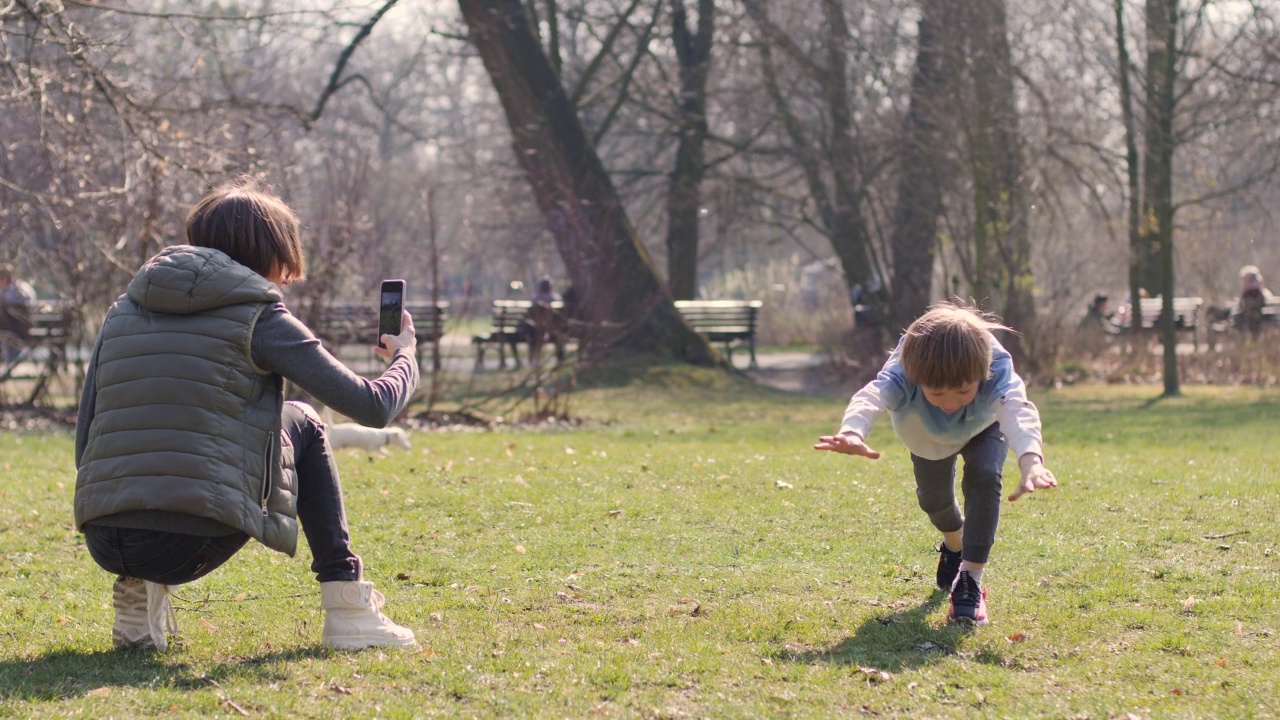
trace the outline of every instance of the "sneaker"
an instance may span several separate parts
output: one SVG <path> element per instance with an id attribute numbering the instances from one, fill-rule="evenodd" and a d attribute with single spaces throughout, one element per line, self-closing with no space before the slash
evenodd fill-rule
<path id="1" fill-rule="evenodd" d="M 120 576 L 113 585 L 113 603 L 116 613 L 112 631 L 113 646 L 118 649 L 133 647 L 151 647 L 162 651 L 168 648 L 166 632 L 177 632 L 176 619 L 169 597 L 167 586 L 131 577 Z"/>
<path id="2" fill-rule="evenodd" d="M 955 583 L 955 580 L 960 568 L 962 556 L 962 551 L 950 551 L 944 544 L 940 544 L 937 549 L 939 556 L 936 574 L 936 583 L 939 590 L 950 591 Z"/>
<path id="3" fill-rule="evenodd" d="M 984 625 L 988 623 L 988 615 L 985 601 L 986 593 L 985 588 L 981 588 L 972 578 L 967 570 L 960 570 L 954 587 L 951 592 L 949 619 L 956 622 Z"/>
<path id="4" fill-rule="evenodd" d="M 322 606 L 326 613 L 322 636 L 322 643 L 336 649 L 355 650 L 376 646 L 385 647 L 410 647 L 417 644 L 413 631 L 394 623 L 381 612 L 386 598 L 367 581 L 336 581 L 321 583 Z"/>

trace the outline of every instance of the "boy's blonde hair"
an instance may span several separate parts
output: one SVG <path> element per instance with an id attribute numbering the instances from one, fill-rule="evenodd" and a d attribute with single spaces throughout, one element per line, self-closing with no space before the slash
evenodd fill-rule
<path id="1" fill-rule="evenodd" d="M 280 270 L 287 281 L 301 280 L 305 275 L 305 260 L 300 241 L 300 222 L 296 213 L 255 178 L 243 176 L 212 188 L 192 208 L 187 216 L 186 227 L 188 242 L 192 245 L 220 250 L 236 261 L 265 277 L 275 269 Z"/>
<path id="2" fill-rule="evenodd" d="M 943 302 L 931 306 L 927 312 L 912 323 L 905 332 L 900 358 L 908 381 L 920 387 L 943 389 L 958 388 L 972 382 L 979 382 L 989 377 L 992 346 L 992 331 L 1010 329 L 971 308 L 962 307 L 950 302 Z"/>

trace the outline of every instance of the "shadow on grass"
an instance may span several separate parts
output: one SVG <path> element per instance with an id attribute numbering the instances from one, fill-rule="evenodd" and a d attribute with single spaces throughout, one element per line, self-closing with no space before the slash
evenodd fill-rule
<path id="1" fill-rule="evenodd" d="M 851 636 L 828 648 L 797 652 L 785 649 L 777 655 L 780 659 L 796 663 L 850 665 L 894 672 L 917 668 L 956 655 L 962 639 L 978 629 L 970 625 L 946 624 L 939 628 L 929 622 L 929 618 L 947 599 L 946 592 L 934 591 L 926 600 L 917 606 L 869 618 Z M 988 658 L 980 653 L 973 657 L 980 662 L 998 662 L 999 658 Z"/>
<path id="2" fill-rule="evenodd" d="M 76 697 L 103 687 L 122 687 L 173 688 L 181 690 L 194 690 L 217 687 L 218 682 L 233 677 L 251 677 L 264 682 L 287 679 L 288 674 L 280 667 L 298 659 L 327 657 L 332 651 L 319 646 L 266 652 L 258 655 L 242 656 L 197 672 L 184 662 L 173 662 L 174 652 L 161 654 L 148 649 L 108 650 L 91 652 L 74 650 L 55 651 L 29 659 L 11 658 L 0 661 L 0 698 L 30 701 L 58 700 Z"/>

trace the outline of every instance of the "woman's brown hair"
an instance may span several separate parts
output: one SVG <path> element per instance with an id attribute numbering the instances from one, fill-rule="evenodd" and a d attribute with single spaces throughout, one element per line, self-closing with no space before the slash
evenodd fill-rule
<path id="1" fill-rule="evenodd" d="M 278 269 L 288 281 L 301 280 L 305 275 L 305 260 L 300 241 L 300 223 L 297 214 L 255 178 L 243 176 L 213 187 L 194 205 L 187 216 L 186 227 L 188 242 L 192 245 L 220 250 L 264 277 Z"/>

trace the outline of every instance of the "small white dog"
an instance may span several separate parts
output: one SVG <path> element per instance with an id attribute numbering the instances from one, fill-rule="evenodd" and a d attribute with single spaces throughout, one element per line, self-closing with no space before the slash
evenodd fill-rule
<path id="1" fill-rule="evenodd" d="M 362 448 L 369 452 L 384 451 L 387 446 L 394 445 L 405 449 L 412 447 L 404 429 L 398 427 L 372 428 L 353 423 L 337 423 L 329 426 L 327 435 L 332 449 L 338 449 L 348 447 Z"/>

